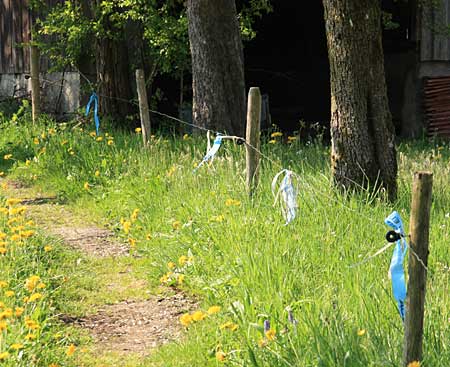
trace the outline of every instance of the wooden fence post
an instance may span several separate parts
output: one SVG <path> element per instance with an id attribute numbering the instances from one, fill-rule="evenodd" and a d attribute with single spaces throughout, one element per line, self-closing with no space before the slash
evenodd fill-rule
<path id="1" fill-rule="evenodd" d="M 32 45 L 30 48 L 30 69 L 31 79 L 32 113 L 32 119 L 33 123 L 35 123 L 41 111 L 40 106 L 41 106 L 40 91 L 40 84 L 39 73 L 40 69 L 39 64 L 39 51 L 37 47 Z"/>
<path id="2" fill-rule="evenodd" d="M 248 192 L 252 196 L 258 184 L 258 171 L 260 156 L 260 154 L 253 148 L 260 149 L 260 128 L 261 106 L 261 94 L 258 87 L 253 87 L 249 89 L 248 100 L 247 118 L 246 135 L 246 184 Z"/>
<path id="3" fill-rule="evenodd" d="M 148 104 L 147 93 L 145 83 L 145 77 L 143 69 L 136 69 L 136 79 L 137 89 L 139 101 L 140 117 L 141 123 L 142 134 L 144 145 L 145 147 L 148 143 L 151 132 L 151 126 L 149 108 Z"/>
<path id="4" fill-rule="evenodd" d="M 409 254 L 408 271 L 409 278 L 407 291 L 405 329 L 403 359 L 405 367 L 410 363 L 416 361 L 420 362 L 422 358 L 422 350 L 423 328 L 424 310 L 428 257 L 429 235 L 429 227 L 432 192 L 432 179 L 433 177 L 431 172 L 415 172 L 413 182 L 410 222 Z"/>

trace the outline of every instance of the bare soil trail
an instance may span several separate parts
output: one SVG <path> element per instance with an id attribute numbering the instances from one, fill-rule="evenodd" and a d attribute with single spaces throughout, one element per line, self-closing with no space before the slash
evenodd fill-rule
<path id="1" fill-rule="evenodd" d="M 98 305 L 96 313 L 77 317 L 66 315 L 60 316 L 63 322 L 82 328 L 88 331 L 92 338 L 94 343 L 93 349 L 104 354 L 109 352 L 122 355 L 126 358 L 127 353 L 131 353 L 146 356 L 150 354 L 157 347 L 180 338 L 182 332 L 179 321 L 179 315 L 195 307 L 195 301 L 188 299 L 181 292 L 162 296 L 154 296 L 149 290 L 148 282 L 140 278 L 131 280 L 131 286 L 142 290 L 143 299 L 122 299 L 118 293 L 120 301 L 114 304 Z M 71 248 L 98 261 L 116 259 L 132 256 L 129 252 L 129 246 L 120 241 L 113 232 L 81 218 L 79 214 L 74 213 L 66 206 L 58 203 L 56 197 L 42 193 L 13 182 L 8 182 L 7 196 L 22 199 L 21 203 L 26 206 L 28 215 L 46 234 L 58 238 Z M 121 286 L 120 277 L 133 277 L 133 268 L 126 271 L 111 275 L 111 284 L 107 285 L 110 292 L 124 292 Z M 97 277 L 94 272 L 91 277 Z"/>

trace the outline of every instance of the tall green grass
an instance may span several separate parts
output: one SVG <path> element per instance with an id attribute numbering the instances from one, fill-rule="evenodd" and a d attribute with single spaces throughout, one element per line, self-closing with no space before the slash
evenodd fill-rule
<path id="1" fill-rule="evenodd" d="M 399 196 L 393 205 L 369 191 L 341 194 L 332 187 L 328 162 L 329 150 L 318 142 L 297 141 L 291 144 L 262 144 L 262 151 L 272 159 L 261 162 L 261 179 L 257 194 L 250 199 L 245 192 L 245 149 L 230 142 L 224 143 L 213 163 L 193 173 L 194 166 L 199 163 L 206 149 L 206 140 L 202 137 L 185 139 L 156 135 L 146 150 L 142 147 L 140 135 L 133 132 L 111 131 L 100 139 L 90 135 L 90 129 L 57 124 L 45 119 L 33 126 L 20 116 L 16 121 L 3 121 L 0 142 L 1 155 L 12 154 L 12 159 L 1 162 L 3 171 L 12 178 L 56 192 L 60 198 L 95 218 L 100 218 L 126 240 L 135 251 L 152 260 L 147 272 L 153 284 L 163 282 L 162 286 L 179 288 L 201 297 L 203 313 L 212 305 L 221 305 L 221 311 L 200 321 L 190 322 L 184 339 L 164 347 L 143 362 L 142 366 L 215 366 L 219 364 L 242 366 L 396 366 L 401 364 L 403 327 L 392 296 L 388 272 L 391 250 L 363 264 L 357 265 L 385 244 L 384 235 L 388 228 L 382 222 L 393 209 L 398 210 L 408 228 L 412 172 L 421 169 L 433 170 L 434 179 L 428 275 L 423 366 L 450 366 L 450 312 L 449 294 L 450 258 L 450 147 L 448 142 L 404 142 L 399 145 Z M 281 167 L 292 169 L 300 176 L 298 217 L 286 227 L 279 207 L 274 207 L 270 186 L 271 180 Z M 276 338 L 264 334 L 263 321 L 268 319 Z M 224 326 L 227 321 L 237 324 L 236 331 Z M 288 321 L 288 309 L 296 319 L 295 325 Z"/>

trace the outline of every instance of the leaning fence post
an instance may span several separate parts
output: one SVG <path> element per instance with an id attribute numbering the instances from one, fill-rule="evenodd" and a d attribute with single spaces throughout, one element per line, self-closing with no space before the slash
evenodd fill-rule
<path id="1" fill-rule="evenodd" d="M 258 87 L 253 87 L 249 89 L 248 100 L 247 116 L 246 139 L 246 183 L 247 189 L 250 195 L 253 195 L 254 191 L 258 184 L 258 171 L 260 155 L 259 153 L 260 145 L 260 129 L 261 107 L 261 94 Z"/>
<path id="2" fill-rule="evenodd" d="M 410 222 L 409 254 L 408 271 L 409 277 L 407 291 L 404 346 L 403 355 L 404 366 L 406 367 L 412 362 L 416 361 L 420 362 L 422 358 L 422 350 L 423 328 L 424 310 L 428 256 L 429 238 L 429 227 L 432 192 L 432 179 L 433 177 L 431 172 L 415 172 L 413 182 Z"/>
<path id="3" fill-rule="evenodd" d="M 136 80 L 137 88 L 139 103 L 140 115 L 142 134 L 144 145 L 146 146 L 151 133 L 151 128 L 149 108 L 148 104 L 147 93 L 145 83 L 145 77 L 143 69 L 136 69 Z"/>
<path id="4" fill-rule="evenodd" d="M 30 63 L 31 85 L 32 109 L 32 119 L 33 123 L 35 123 L 41 111 L 40 107 L 41 103 L 40 94 L 40 86 L 39 73 L 40 69 L 39 64 L 39 51 L 37 46 L 31 45 L 30 48 Z"/>

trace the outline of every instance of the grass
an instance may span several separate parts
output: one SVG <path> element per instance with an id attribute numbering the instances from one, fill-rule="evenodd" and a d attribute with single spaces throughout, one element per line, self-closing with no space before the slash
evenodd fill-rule
<path id="1" fill-rule="evenodd" d="M 205 313 L 211 305 L 220 305 L 221 311 L 202 320 L 189 323 L 184 339 L 161 348 L 136 366 L 319 366 L 397 366 L 401 364 L 403 329 L 391 292 L 388 272 L 391 250 L 360 266 L 354 266 L 384 245 L 387 228 L 382 221 L 393 209 L 398 210 L 408 229 L 412 173 L 419 169 L 432 170 L 434 176 L 423 366 L 450 366 L 449 274 L 450 210 L 450 147 L 448 142 L 404 142 L 399 144 L 399 198 L 392 205 L 370 192 L 340 194 L 332 188 L 328 162 L 329 151 L 319 143 L 295 142 L 289 145 L 263 143 L 263 150 L 274 162 L 262 160 L 260 189 L 252 199 L 245 194 L 244 148 L 226 141 L 212 165 L 202 167 L 195 175 L 192 168 L 201 160 L 206 144 L 204 138 L 155 136 L 146 150 L 142 148 L 140 135 L 124 131 L 114 131 L 100 139 L 70 124 L 58 125 L 45 118 L 35 126 L 29 125 L 26 110 L 23 115 L 3 120 L 0 141 L 0 157 L 12 153 L 10 160 L 0 160 L 0 172 L 47 192 L 55 192 L 60 199 L 87 216 L 108 226 L 129 242 L 135 252 L 146 259 L 133 264 L 141 274 L 146 274 L 150 290 L 160 281 L 167 287 L 177 287 L 202 299 L 201 311 Z M 298 216 L 292 224 L 285 226 L 279 208 L 274 208 L 270 187 L 271 179 L 281 167 L 290 168 L 300 175 L 299 207 Z M 66 294 L 57 294 L 74 311 L 80 306 L 75 295 L 68 289 Z M 264 333 L 263 324 L 268 319 L 276 338 L 268 338 Z M 296 319 L 295 325 L 288 321 L 288 309 Z M 224 327 L 227 322 L 235 324 L 237 328 Z M 119 263 L 111 267 L 117 269 L 126 265 Z"/>

